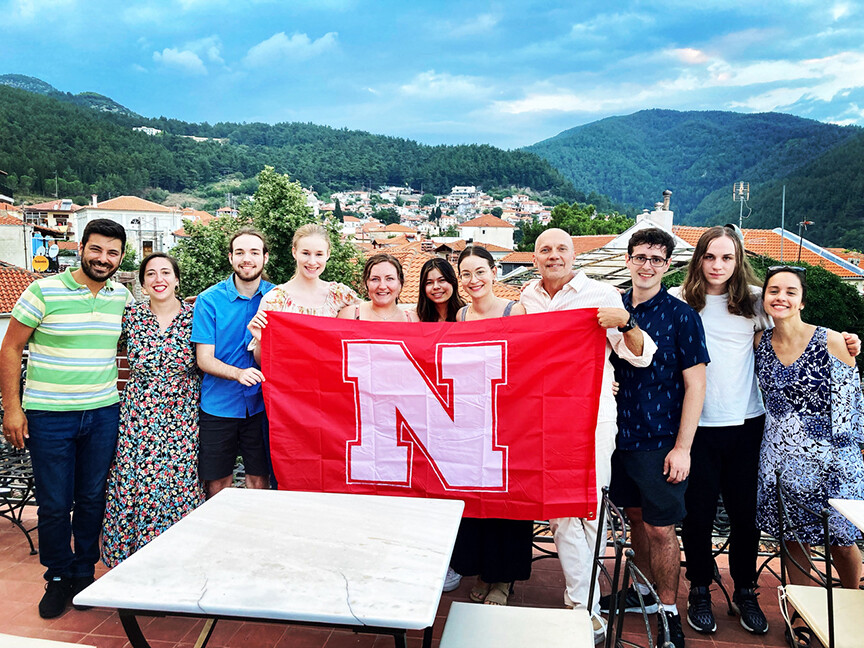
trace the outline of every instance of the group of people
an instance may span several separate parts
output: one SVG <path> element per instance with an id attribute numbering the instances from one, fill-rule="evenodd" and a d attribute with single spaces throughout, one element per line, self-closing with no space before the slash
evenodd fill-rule
<path id="1" fill-rule="evenodd" d="M 626 610 L 663 611 L 659 641 L 685 645 L 676 601 L 681 559 L 675 527 L 680 522 L 690 588 L 686 620 L 698 633 L 716 631 L 709 589 L 713 576 L 712 525 L 720 493 L 730 519 L 730 572 L 741 625 L 756 635 L 769 629 L 756 597 L 756 563 L 760 530 L 776 534 L 775 468 L 782 468 L 784 483 L 818 509 L 832 496 L 864 498 L 864 464 L 860 454 L 862 399 L 854 358 L 860 350 L 860 340 L 805 323 L 806 272 L 790 265 L 770 269 L 761 290 L 745 255 L 740 232 L 729 226 L 708 228 L 697 244 L 683 285 L 668 292 L 662 284 L 676 241 L 662 228 L 639 229 L 630 239 L 626 259 L 633 287 L 625 294 L 574 269 L 573 239 L 564 230 L 548 229 L 536 239 L 534 259 L 540 277 L 524 286 L 519 302 L 495 296 L 496 261 L 485 248 L 470 244 L 460 255 L 455 269 L 446 259 L 432 258 L 422 268 L 416 309 L 398 304 L 405 278 L 399 260 L 386 253 L 368 258 L 361 278 L 367 301 L 346 285 L 321 279 L 330 255 L 330 233 L 319 224 L 300 226 L 291 243 L 297 271 L 289 281 L 276 287 L 262 277 L 269 250 L 262 234 L 247 228 L 233 235 L 227 253 L 234 273 L 197 296 L 194 307 L 178 298 L 180 270 L 174 258 L 158 252 L 141 261 L 139 280 L 148 300 L 135 304 L 126 289 L 110 279 L 121 262 L 126 236 L 122 226 L 103 218 L 87 223 L 80 245 L 81 267 L 33 282 L 16 304 L 0 355 L 5 438 L 16 447 L 30 447 L 37 493 L 41 560 L 47 585 L 38 609 L 44 618 L 61 615 L 74 595 L 93 582 L 95 562 L 116 565 L 232 481 L 237 455 L 242 456 L 247 488 L 275 487 L 268 447 L 268 427 L 261 390 L 261 337 L 271 311 L 370 321 L 455 322 L 582 308 L 596 309 L 597 322 L 606 332 L 606 353 L 595 436 L 595 466 L 598 500 L 603 486 L 629 517 L 636 564 L 655 585 L 658 601 L 642 583 L 620 593 Z M 447 580 L 455 587 L 462 575 L 477 577 L 467 595 L 475 602 L 506 606 L 514 582 L 531 577 L 533 521 L 465 518 L 460 527 Z M 586 609 L 598 526 L 594 519 L 560 518 L 549 521 L 566 581 L 564 604 Z M 853 525 L 832 517 L 833 551 L 844 586 L 857 586 L 862 566 Z M 118 344 L 127 350 L 131 374 L 121 400 L 116 389 Z M 601 611 L 622 601 L 596 596 L 590 612 L 598 640 L 606 630 Z M 26 387 L 20 394 L 20 358 L 29 344 Z M 807 542 L 819 542 L 818 521 L 813 519 Z"/>

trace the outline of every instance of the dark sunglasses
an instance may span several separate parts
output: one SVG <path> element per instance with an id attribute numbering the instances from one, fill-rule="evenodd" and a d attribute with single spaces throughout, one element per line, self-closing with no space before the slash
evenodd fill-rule
<path id="1" fill-rule="evenodd" d="M 774 273 L 787 271 L 797 273 L 802 275 L 806 275 L 806 268 L 798 266 L 784 265 L 777 265 L 768 267 L 768 272 Z"/>

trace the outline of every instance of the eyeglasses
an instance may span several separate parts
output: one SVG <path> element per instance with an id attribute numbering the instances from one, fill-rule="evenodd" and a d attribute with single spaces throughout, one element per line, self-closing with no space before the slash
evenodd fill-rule
<path id="1" fill-rule="evenodd" d="M 464 282 L 469 282 L 474 276 L 479 280 L 483 280 L 492 273 L 490 270 L 479 268 L 475 272 L 465 271 L 460 271 L 460 279 Z"/>
<path id="2" fill-rule="evenodd" d="M 769 266 L 767 271 L 772 273 L 781 272 L 792 272 L 804 275 L 806 274 L 806 268 L 798 266 L 785 265 Z"/>
<path id="3" fill-rule="evenodd" d="M 648 257 L 644 255 L 637 255 L 629 257 L 631 262 L 638 266 L 644 266 L 646 262 L 649 262 L 651 266 L 656 268 L 663 267 L 668 261 L 668 259 L 656 256 Z"/>

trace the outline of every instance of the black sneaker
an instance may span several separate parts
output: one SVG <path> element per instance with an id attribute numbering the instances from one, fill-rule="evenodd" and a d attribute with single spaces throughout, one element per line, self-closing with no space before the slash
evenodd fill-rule
<path id="1" fill-rule="evenodd" d="M 38 606 L 40 617 L 45 618 L 54 618 L 63 614 L 69 601 L 71 590 L 71 584 L 68 578 L 55 577 L 46 583 L 45 592 Z"/>
<path id="2" fill-rule="evenodd" d="M 765 634 L 768 630 L 768 622 L 757 601 L 757 595 L 753 588 L 738 588 L 733 594 L 733 608 L 740 616 L 740 625 L 753 634 Z"/>
<path id="3" fill-rule="evenodd" d="M 699 633 L 708 634 L 714 633 L 717 629 L 716 622 L 712 609 L 710 592 L 708 587 L 701 586 L 691 587 L 689 594 L 687 606 L 687 620 L 689 625 Z"/>
<path id="4" fill-rule="evenodd" d="M 685 644 L 685 638 L 683 632 L 681 618 L 679 614 L 675 614 L 671 612 L 664 611 L 669 633 L 668 638 L 664 631 L 662 619 L 658 617 L 658 637 L 657 648 L 665 648 L 667 642 L 672 644 L 676 648 L 684 648 Z"/>
<path id="5" fill-rule="evenodd" d="M 625 592 L 618 591 L 619 603 L 621 595 L 624 597 L 625 609 L 625 613 L 641 613 L 643 603 L 646 614 L 653 614 L 657 612 L 659 608 L 658 603 L 651 592 L 642 596 L 642 605 L 640 602 L 639 596 L 634 586 L 631 585 Z M 599 600 L 601 611 L 605 613 L 609 612 L 612 599 L 611 595 L 603 595 Z M 616 602 L 616 609 L 620 607 Z"/>
<path id="6" fill-rule="evenodd" d="M 86 577 L 76 577 L 71 579 L 71 598 L 73 599 L 79 593 L 85 589 L 95 581 L 94 576 L 88 576 Z M 82 611 L 91 609 L 93 606 L 73 604 L 73 607 L 77 610 Z"/>

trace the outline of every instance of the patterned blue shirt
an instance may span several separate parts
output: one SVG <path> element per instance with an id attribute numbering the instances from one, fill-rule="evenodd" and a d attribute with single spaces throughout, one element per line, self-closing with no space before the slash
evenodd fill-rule
<path id="1" fill-rule="evenodd" d="M 674 446 L 680 422 L 684 393 L 683 371 L 698 364 L 710 362 L 701 319 L 697 312 L 684 302 L 673 297 L 661 286 L 660 293 L 633 308 L 631 289 L 623 297 L 624 306 L 634 317 L 640 328 L 648 333 L 658 346 L 652 364 L 644 368 L 638 368 L 613 356 L 612 360 L 620 387 L 617 398 L 618 408 L 618 432 L 616 447 L 622 450 L 653 450 Z"/>
<path id="2" fill-rule="evenodd" d="M 273 284 L 262 279 L 256 293 L 250 298 L 239 294 L 234 283 L 234 273 L 226 279 L 212 286 L 198 295 L 195 304 L 191 342 L 213 345 L 215 358 L 229 365 L 242 369 L 257 367 L 253 353 L 246 348 L 253 337 L 246 327 L 258 310 L 262 296 L 273 288 Z M 231 418 L 245 418 L 263 411 L 264 407 L 261 385 L 245 386 L 236 381 L 224 379 L 205 373 L 202 381 L 201 400 L 201 409 L 210 415 Z"/>

